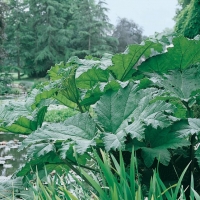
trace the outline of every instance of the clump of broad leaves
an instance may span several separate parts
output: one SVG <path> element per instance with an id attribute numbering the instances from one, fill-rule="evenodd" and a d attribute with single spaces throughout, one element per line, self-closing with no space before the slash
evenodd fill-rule
<path id="1" fill-rule="evenodd" d="M 190 40 L 181 36 L 171 38 L 165 42 L 154 39 L 147 40 L 140 44 L 130 45 L 124 53 L 113 55 L 106 54 L 99 60 L 90 60 L 73 57 L 66 63 L 57 64 L 48 71 L 50 81 L 42 84 L 38 89 L 34 89 L 24 103 L 2 105 L 0 111 L 0 131 L 24 134 L 28 136 L 22 143 L 20 150 L 27 148 L 27 162 L 14 176 L 33 179 L 33 172 L 37 169 L 40 176 L 45 176 L 44 167 L 49 174 L 54 170 L 59 174 L 67 173 L 71 169 L 79 173 L 78 167 L 84 167 L 87 161 L 92 158 L 92 149 L 101 149 L 111 153 L 117 157 L 119 150 L 122 150 L 126 166 L 130 165 L 130 153 L 133 147 L 136 152 L 141 178 L 144 184 L 150 182 L 152 168 L 158 167 L 161 178 L 171 184 L 178 179 L 184 168 L 191 161 L 190 168 L 184 182 L 186 188 L 190 183 L 191 172 L 195 174 L 195 181 L 198 182 L 200 172 L 198 164 L 200 164 L 200 148 L 198 148 L 200 127 L 200 120 L 194 114 L 194 107 L 200 104 L 200 42 L 198 38 Z M 80 112 L 62 123 L 43 123 L 45 114 L 49 105 L 56 102 Z"/>

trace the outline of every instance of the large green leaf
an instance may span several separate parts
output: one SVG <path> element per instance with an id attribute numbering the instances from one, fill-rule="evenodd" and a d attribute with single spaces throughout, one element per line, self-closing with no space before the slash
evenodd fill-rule
<path id="1" fill-rule="evenodd" d="M 144 138 L 144 133 L 145 129 L 143 123 L 142 123 L 138 120 L 136 121 L 135 121 L 126 127 L 124 130 L 127 134 L 129 133 L 132 139 L 134 138 L 138 138 L 136 139 L 140 140 Z"/>
<path id="2" fill-rule="evenodd" d="M 64 62 L 61 62 L 61 63 L 54 65 L 56 66 L 54 66 L 50 68 L 52 69 L 48 70 L 48 74 L 49 74 L 51 80 L 53 81 L 58 80 L 62 78 L 62 72 L 61 74 L 62 70 L 63 69 L 64 69 L 68 67 L 68 65 L 65 65 Z"/>
<path id="3" fill-rule="evenodd" d="M 125 119 L 126 123 L 128 123 L 128 117 L 130 116 L 137 106 L 140 99 L 136 98 L 134 98 L 137 90 L 138 89 L 136 84 L 132 84 L 127 87 L 116 92 L 109 91 L 101 97 L 100 101 L 98 101 L 95 110 L 97 117 L 98 122 L 102 125 L 105 131 L 108 132 L 116 133 L 116 132 L 119 128 Z"/>
<path id="4" fill-rule="evenodd" d="M 17 102 L 14 104 L 10 103 L 6 105 L 2 105 L 0 109 L 0 130 L 5 131 L 9 131 L 15 133 L 29 134 L 33 131 L 37 129 L 37 120 L 34 116 L 33 117 L 31 112 L 27 110 L 24 104 L 24 102 Z"/>
<path id="5" fill-rule="evenodd" d="M 146 42 L 139 45 L 138 44 L 130 45 L 126 51 L 122 54 L 117 54 L 112 57 L 113 66 L 109 67 L 109 70 L 114 74 L 117 79 L 121 81 L 125 81 L 131 78 L 132 74 L 137 70 L 133 69 L 133 68 L 138 62 L 141 58 L 146 59 L 152 56 L 153 55 L 152 51 L 160 52 L 160 54 L 163 50 L 163 46 L 159 43 L 155 43 L 151 41 L 144 41 Z"/>
<path id="6" fill-rule="evenodd" d="M 73 109 L 77 109 L 77 104 L 69 100 L 67 96 L 65 94 L 65 90 L 63 89 L 64 90 L 60 90 L 53 95 L 53 98 L 59 101 L 59 103 Z"/>
<path id="7" fill-rule="evenodd" d="M 91 69 L 95 68 L 97 69 L 101 69 L 105 71 L 111 64 L 112 66 L 112 60 L 111 62 L 112 55 L 110 54 L 104 54 L 102 58 L 99 60 L 93 60 L 79 59 L 76 57 L 72 57 L 70 60 L 70 62 L 76 63 L 79 67 L 77 69 L 76 74 L 76 78 L 80 77 L 82 75 L 86 72 L 86 73 Z M 104 77 L 103 80 L 105 80 Z"/>
<path id="8" fill-rule="evenodd" d="M 167 149 L 161 148 L 162 149 L 158 148 L 151 148 L 143 147 L 142 150 L 142 154 L 141 154 L 145 164 L 148 167 L 150 167 L 153 163 L 155 159 L 156 158 L 161 164 L 162 162 L 162 164 L 167 166 L 169 163 L 171 159 L 170 153 Z"/>
<path id="9" fill-rule="evenodd" d="M 175 107 L 165 102 L 158 101 L 151 103 L 151 102 L 159 92 L 157 89 L 150 88 L 143 90 L 138 91 L 138 86 L 131 83 L 128 87 L 121 89 L 117 92 L 108 92 L 104 95 L 102 97 L 97 103 L 96 110 L 98 122 L 102 125 L 105 131 L 108 132 L 116 133 L 117 130 L 120 130 L 127 126 L 129 120 L 136 121 L 138 120 L 146 123 L 147 125 L 152 124 L 155 128 L 159 126 L 162 127 L 166 127 L 170 125 L 169 119 L 166 118 L 165 112 L 171 113 L 175 111 Z"/>
<path id="10" fill-rule="evenodd" d="M 148 96 L 145 96 L 140 102 L 138 106 L 133 113 L 134 118 L 138 120 L 143 121 L 146 125 L 150 125 L 155 128 L 160 127 L 162 128 L 170 126 L 171 124 L 170 118 L 168 118 L 168 116 L 164 114 L 165 112 L 168 113 L 172 113 L 175 111 L 175 107 L 174 106 L 163 101 L 156 101 L 156 102 L 151 104 L 149 103 L 151 99 L 150 100 Z M 152 98 L 151 96 L 150 98 Z"/>
<path id="11" fill-rule="evenodd" d="M 126 137 L 125 139 L 126 133 L 126 132 L 122 130 L 117 133 L 115 134 L 108 133 L 104 133 L 104 137 L 103 139 L 105 146 L 106 150 L 109 151 L 111 149 L 115 149 L 113 150 L 120 149 L 124 149 L 125 147 L 125 143 Z"/>
<path id="12" fill-rule="evenodd" d="M 138 69 L 143 72 L 153 72 L 164 73 L 170 70 L 174 70 L 174 69 L 178 70 L 182 70 L 184 69 L 200 62 L 200 50 L 199 52 L 200 45 L 200 41 L 196 40 L 192 40 L 185 38 L 182 36 L 173 39 L 173 48 L 172 46 L 168 47 L 167 52 L 163 54 L 151 57 L 140 65 L 139 67 L 138 65 Z"/>
<path id="13" fill-rule="evenodd" d="M 75 74 L 76 84 L 78 88 L 87 89 L 89 89 L 93 87 L 99 82 L 107 82 L 109 77 L 109 73 L 108 72 L 107 67 L 112 64 L 111 60 L 111 56 L 113 55 L 105 54 L 101 60 L 92 60 L 80 59 L 76 57 L 72 57 L 68 62 L 68 66 L 70 64 L 76 66 L 76 72 Z M 57 72 L 59 71 L 58 68 L 54 70 Z"/>
<path id="14" fill-rule="evenodd" d="M 79 66 L 76 71 L 76 81 L 77 87 L 87 89 L 91 88 L 99 82 L 107 82 L 109 77 L 109 74 L 107 69 L 106 71 L 107 66 L 103 65 L 103 67 L 100 59 L 100 61 L 88 60 L 76 59 L 76 62 Z"/>
<path id="15" fill-rule="evenodd" d="M 185 105 L 183 104 L 182 100 L 176 97 L 172 94 L 172 96 L 170 96 L 168 91 L 164 90 L 163 94 L 162 95 L 155 98 L 155 101 L 159 100 L 163 101 L 168 102 L 176 107 L 176 109 L 173 116 L 179 118 L 179 119 L 183 118 L 181 119 L 186 119 L 187 117 L 187 109 Z"/>
<path id="16" fill-rule="evenodd" d="M 42 126 L 46 112 L 47 112 L 47 108 L 49 108 L 47 106 L 43 106 L 43 107 L 39 109 L 33 112 L 34 115 L 34 113 L 35 112 L 36 112 L 37 125 L 40 127 Z"/>
<path id="17" fill-rule="evenodd" d="M 60 82 L 58 81 L 54 81 L 56 82 L 44 83 L 46 84 L 40 87 L 42 88 L 38 89 L 33 89 L 27 99 L 25 104 L 26 108 L 30 110 L 30 112 L 36 109 L 37 108 L 41 108 L 43 106 L 47 106 L 51 103 L 49 99 L 56 93 L 59 89 Z"/>
<path id="18" fill-rule="evenodd" d="M 172 123 L 170 118 L 168 116 L 169 114 L 174 112 L 175 108 L 174 106 L 163 101 L 157 101 L 153 102 L 152 100 L 161 92 L 156 89 L 150 88 L 138 91 L 139 86 L 135 84 L 129 84 L 129 86 L 121 89 L 117 92 L 112 92 L 110 91 L 103 95 L 97 103 L 95 110 L 97 117 L 97 123 L 103 128 L 105 132 L 105 136 L 104 140 L 107 150 L 114 148 L 114 149 L 119 148 L 123 146 L 124 137 L 129 134 L 132 138 L 136 138 L 140 139 L 144 138 L 144 125 L 150 125 L 155 128 L 160 127 L 162 128 L 167 127 Z"/>
<path id="19" fill-rule="evenodd" d="M 0 124 L 0 130 L 4 132 L 10 132 L 19 134 L 23 134 L 27 135 L 31 133 L 33 131 L 37 129 L 37 122 L 35 121 L 30 120 L 25 117 L 19 117 L 16 121 L 12 121 L 12 123 L 6 125 L 4 124 Z"/>
<path id="20" fill-rule="evenodd" d="M 28 148 L 27 152 L 27 156 L 30 157 L 39 157 L 44 155 L 52 151 L 55 151 L 55 148 L 53 144 L 51 143 L 41 143 L 43 144 L 38 144 L 32 145 L 32 146 Z"/>
<path id="21" fill-rule="evenodd" d="M 191 134 L 195 134 L 199 135 L 200 131 L 200 119 L 194 118 L 190 118 L 189 117 L 188 122 L 190 126 L 190 128 Z"/>
<path id="22" fill-rule="evenodd" d="M 170 153 L 167 149 L 175 149 L 179 147 L 187 146 L 191 145 L 188 139 L 190 135 L 195 133 L 194 126 L 195 128 L 196 120 L 192 118 L 189 122 L 189 124 L 187 120 L 181 120 L 173 123 L 173 125 L 163 129 L 157 128 L 157 129 L 150 127 L 148 127 L 145 131 L 143 142 L 137 141 L 138 140 L 133 140 L 133 144 L 135 147 L 135 149 L 142 149 L 142 156 L 147 167 L 150 167 L 153 163 L 155 159 L 156 159 L 164 165 L 168 165 L 169 162 L 171 158 Z M 193 123 L 193 128 L 192 126 Z"/>
<path id="23" fill-rule="evenodd" d="M 164 165 L 168 165 L 168 164 L 170 160 L 170 154 L 168 150 L 169 149 L 175 149 L 179 147 L 185 146 L 189 146 L 189 141 L 183 137 L 183 133 L 180 131 L 181 132 L 176 131 L 176 133 L 172 127 L 177 125 L 178 122 L 171 127 L 170 127 L 163 129 L 159 129 L 161 128 L 155 129 L 149 126 L 145 131 L 145 142 L 144 147 L 140 148 L 142 149 L 142 156 L 147 167 L 150 167 L 153 163 L 155 158 Z"/>
<path id="24" fill-rule="evenodd" d="M 78 90 L 76 86 L 75 79 L 76 66 L 72 66 L 74 65 L 71 66 L 66 68 L 61 68 L 60 70 L 61 78 L 55 81 L 49 83 L 49 85 L 45 86 L 42 91 L 42 92 L 38 94 L 35 98 L 35 103 L 33 104 L 36 104 L 42 100 L 43 99 L 45 99 L 53 97 L 60 101 L 61 103 L 65 103 L 64 105 L 71 107 L 78 103 L 79 103 L 79 94 Z M 54 68 L 50 69 L 53 70 Z M 51 70 L 49 73 L 52 72 Z"/>
<path id="25" fill-rule="evenodd" d="M 69 73 L 67 77 L 66 78 L 64 77 L 62 81 L 62 89 L 64 89 L 64 95 L 71 101 L 78 104 L 78 103 L 80 99 L 78 90 L 76 86 L 75 78 L 75 74 L 76 68 L 72 68 Z"/>
<path id="26" fill-rule="evenodd" d="M 199 80 L 200 76 L 200 65 L 196 66 L 192 66 L 192 67 L 181 70 L 175 70 L 171 71 L 166 74 L 160 75 L 155 73 L 150 75 L 152 81 L 161 87 L 165 88 L 167 92 L 170 92 L 170 97 L 172 97 L 174 96 L 180 99 L 187 101 L 194 96 L 200 91 L 200 84 Z"/>
<path id="27" fill-rule="evenodd" d="M 15 102 L 16 103 L 10 102 L 7 104 L 5 104 L 1 105 L 0 109 L 0 113 L 1 119 L 0 117 L 0 122 L 5 122 L 12 123 L 12 122 L 17 120 L 20 116 L 26 116 L 30 118 L 31 120 L 32 118 L 32 114 L 29 110 L 28 111 L 24 105 L 26 103 L 17 101 Z"/>
<path id="28" fill-rule="evenodd" d="M 90 89 L 86 90 L 82 90 L 81 93 L 81 98 L 82 100 L 80 104 L 83 105 L 91 105 L 96 103 L 105 92 L 109 90 L 112 91 L 116 91 L 120 88 L 122 87 L 123 88 L 127 86 L 128 82 L 122 82 L 115 80 L 112 79 L 107 82 L 102 82 L 97 84 L 93 87 Z"/>
<path id="29" fill-rule="evenodd" d="M 77 64 L 77 68 L 75 78 L 76 78 L 75 82 L 76 86 L 80 89 L 81 96 L 81 100 L 80 105 L 85 106 L 90 105 L 95 103 L 106 90 L 111 89 L 117 90 L 120 86 L 120 83 L 117 83 L 115 79 L 110 75 L 108 70 L 107 69 L 108 66 L 112 64 L 111 59 L 111 55 L 104 55 L 104 57 L 100 60 L 87 60 L 79 59 L 76 57 L 72 57 L 74 58 L 70 59 L 73 64 Z"/>
<path id="30" fill-rule="evenodd" d="M 81 165 L 85 165 L 87 162 L 87 161 L 91 159 L 91 158 L 88 153 L 87 149 L 82 148 L 83 146 L 87 147 L 83 144 L 81 146 L 81 153 L 85 153 L 80 156 L 75 156 L 77 151 L 78 152 L 79 152 L 78 148 L 80 147 L 78 146 L 77 145 L 75 149 L 74 146 L 74 142 L 72 141 L 70 142 L 64 142 L 62 143 L 62 147 L 58 149 L 60 150 L 58 151 L 60 158 L 61 158 L 66 161 L 70 161 L 68 162 Z M 80 140 L 79 142 L 81 142 Z M 83 142 L 85 142 L 84 140 Z M 84 149 L 84 152 L 83 151 Z"/>
<path id="31" fill-rule="evenodd" d="M 85 106 L 89 105 L 89 106 L 96 103 L 100 98 L 100 97 L 103 93 L 103 91 L 101 91 L 100 86 L 98 83 L 97 85 L 96 85 L 90 89 L 86 90 L 82 90 L 80 91 L 81 97 L 82 100 L 80 104 L 81 106 Z"/>
<path id="32" fill-rule="evenodd" d="M 57 100 L 62 104 L 71 108 L 77 108 L 77 103 L 79 103 L 79 96 L 78 91 L 75 84 L 74 74 L 74 70 L 76 69 L 67 68 L 66 72 L 63 72 L 63 76 L 62 79 L 56 80 L 47 84 L 45 84 L 42 88 L 38 89 L 34 89 L 31 93 L 26 103 L 28 108 L 29 107 L 33 110 L 39 107 L 46 106 L 48 101 L 49 105 L 52 101 L 56 99 Z"/>
<path id="33" fill-rule="evenodd" d="M 187 119 L 183 119 L 179 121 L 172 125 L 174 126 L 171 126 L 171 132 L 175 133 L 176 134 L 181 137 L 188 138 L 192 135 L 190 134 L 194 134 L 194 132 L 193 128 L 189 124 Z"/>
<path id="34" fill-rule="evenodd" d="M 56 65 L 50 69 L 48 73 L 53 81 L 46 85 L 42 89 L 36 90 L 36 89 L 32 92 L 31 99 L 32 104 L 31 105 L 32 109 L 35 109 L 42 101 L 46 99 L 51 98 L 58 100 L 60 103 L 65 105 L 71 108 L 77 108 L 77 104 L 80 110 L 83 111 L 88 110 L 83 107 L 94 103 L 98 100 L 104 91 L 112 87 L 119 89 L 120 84 L 116 82 L 115 84 L 110 80 L 110 76 L 107 69 L 108 66 L 111 65 L 111 57 L 112 56 L 108 55 L 103 57 L 100 61 L 78 59 L 77 57 L 72 57 L 65 65 L 62 63 Z M 102 87 L 100 87 L 103 83 L 105 88 L 102 91 Z M 79 93 L 79 92 L 81 92 L 81 99 Z"/>
<path id="35" fill-rule="evenodd" d="M 76 83 L 79 88 L 87 89 L 91 88 L 96 84 L 99 82 L 107 82 L 109 77 L 109 75 L 108 71 L 103 70 L 97 67 L 93 67 L 92 69 L 87 69 L 89 70 L 83 73 L 78 77 L 76 77 Z M 83 67 L 77 69 L 77 71 L 76 76 L 79 70 L 84 69 Z"/>
<path id="36" fill-rule="evenodd" d="M 90 145 L 94 145 L 95 143 L 94 139 L 96 134 L 96 125 L 95 123 L 90 117 L 87 113 L 83 114 L 78 114 L 68 119 L 63 123 L 65 124 L 58 123 L 54 123 L 45 125 L 38 129 L 36 131 L 29 135 L 29 137 L 24 140 L 20 149 L 22 149 L 28 146 L 37 144 L 38 143 L 43 143 L 45 141 L 53 142 L 55 143 L 56 141 L 63 142 L 70 140 L 72 140 L 75 144 L 78 153 L 82 153 L 86 151 L 86 150 Z M 46 142 L 46 146 L 50 145 Z M 44 144 L 43 148 L 46 148 Z"/>

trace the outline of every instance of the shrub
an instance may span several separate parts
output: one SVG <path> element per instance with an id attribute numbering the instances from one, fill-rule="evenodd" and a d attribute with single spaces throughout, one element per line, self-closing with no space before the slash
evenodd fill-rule
<path id="1" fill-rule="evenodd" d="M 11 84 L 13 80 L 13 79 L 11 75 L 12 74 L 6 73 L 1 73 L 0 76 L 0 95 L 7 94 L 5 93 L 10 93 L 11 89 Z"/>
<path id="2" fill-rule="evenodd" d="M 87 165 L 88 160 L 93 159 L 92 148 L 100 154 L 100 149 L 112 153 L 118 163 L 120 161 L 119 152 L 121 150 L 126 169 L 130 164 L 130 156 L 133 146 L 138 160 L 138 169 L 141 179 L 141 183 L 148 187 L 153 170 L 157 168 L 163 182 L 173 185 L 181 175 L 187 165 L 191 162 L 183 180 L 183 185 L 187 197 L 190 197 L 191 181 L 191 175 L 194 174 L 194 188 L 199 180 L 199 166 L 200 161 L 199 150 L 196 145 L 199 143 L 200 119 L 194 117 L 193 105 L 199 105 L 200 93 L 200 68 L 198 64 L 200 60 L 200 42 L 197 38 L 192 40 L 182 37 L 166 38 L 161 41 L 153 40 L 147 40 L 139 45 L 132 45 L 122 54 L 110 55 L 106 54 L 101 60 L 82 60 L 75 57 L 71 58 L 66 64 L 62 63 L 56 65 L 48 72 L 50 80 L 32 91 L 25 104 L 2 106 L 0 111 L 1 115 L 0 131 L 8 131 L 20 134 L 28 134 L 27 138 L 22 142 L 21 149 L 28 148 L 27 163 L 16 173 L 16 177 L 26 177 L 33 178 L 31 171 L 38 171 L 41 179 L 44 175 L 44 165 L 49 174 L 53 169 L 62 174 L 63 170 L 67 173 L 70 169 L 81 176 L 79 168 L 94 170 Z M 49 105 L 56 101 L 79 112 L 77 114 L 59 123 L 43 124 L 45 114 Z M 162 42 L 167 40 L 167 44 Z"/>

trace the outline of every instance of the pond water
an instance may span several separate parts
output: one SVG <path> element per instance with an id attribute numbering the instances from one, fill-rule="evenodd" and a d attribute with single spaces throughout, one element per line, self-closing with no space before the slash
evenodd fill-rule
<path id="1" fill-rule="evenodd" d="M 20 167 L 24 164 L 26 153 L 27 152 L 23 151 L 18 152 L 18 148 L 23 140 L 24 140 L 25 136 L 23 135 L 14 134 L 10 133 L 6 133 L 0 132 L 0 182 L 1 180 L 5 180 L 8 178 Z M 13 95 L 9 95 L 5 96 L 0 96 L 0 107 L 1 105 L 1 104 L 5 104 L 11 101 L 13 102 L 20 101 L 24 101 L 25 97 L 24 95 L 19 96 Z"/>
<path id="2" fill-rule="evenodd" d="M 10 177 L 17 169 L 23 165 L 26 156 L 26 152 L 24 151 L 22 151 L 18 152 L 18 148 L 24 138 L 24 136 L 22 135 L 13 134 L 9 133 L 4 133 L 0 132 L 0 179 L 6 179 L 6 177 Z"/>

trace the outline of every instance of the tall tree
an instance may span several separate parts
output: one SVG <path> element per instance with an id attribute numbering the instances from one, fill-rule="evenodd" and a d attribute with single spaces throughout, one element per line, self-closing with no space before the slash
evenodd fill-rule
<path id="1" fill-rule="evenodd" d="M 4 63 L 12 69 L 16 70 L 18 73 L 18 79 L 20 79 L 20 72 L 23 71 L 23 67 L 25 63 L 25 58 L 31 56 L 31 51 L 32 45 L 31 41 L 33 40 L 33 34 L 31 31 L 28 21 L 29 15 L 28 10 L 28 6 L 27 1 L 11 0 L 10 0 L 8 6 L 8 10 L 6 18 L 6 29 L 5 29 L 7 36 L 7 41 L 5 42 L 5 46 L 7 50 L 8 58 Z"/>
<path id="2" fill-rule="evenodd" d="M 72 39 L 72 48 L 74 48 L 73 54 L 78 56 L 82 58 L 89 54 L 94 56 L 101 57 L 103 53 L 107 52 L 108 53 L 112 53 L 116 47 L 117 42 L 116 38 L 112 37 L 111 33 L 113 26 L 109 22 L 108 17 L 106 13 L 108 10 L 104 1 L 99 1 L 96 4 L 95 0 L 77 0 L 76 3 L 77 6 L 74 8 L 74 12 L 71 24 L 73 28 L 74 33 Z"/>
<path id="3" fill-rule="evenodd" d="M 112 27 L 106 14 L 107 10 L 105 2 L 103 1 L 96 2 L 95 0 L 15 0 L 9 0 L 9 10 L 6 19 L 7 25 L 6 32 L 8 35 L 8 39 L 5 45 L 9 56 L 8 62 L 5 64 L 14 67 L 20 72 L 22 68 L 27 73 L 32 76 L 41 76 L 46 75 L 46 71 L 53 65 L 59 62 L 68 60 L 70 56 L 77 55 L 82 58 L 89 54 L 100 57 L 105 52 L 112 53 L 116 49 L 117 39 L 111 36 Z"/>
<path id="4" fill-rule="evenodd" d="M 8 36 L 6 47 L 9 57 L 8 62 L 5 64 L 11 66 L 18 70 L 19 73 L 21 68 L 28 74 L 32 76 L 45 75 L 47 70 L 53 65 L 57 62 L 64 61 L 69 58 L 68 41 L 69 43 L 68 30 L 68 21 L 72 15 L 69 11 L 71 4 L 71 0 L 58 0 L 60 1 L 52 0 L 9 0 L 9 11 L 6 19 L 7 25 L 6 32 Z"/>
<path id="5" fill-rule="evenodd" d="M 6 57 L 6 53 L 4 49 L 4 43 L 6 39 L 5 28 L 5 15 L 7 8 L 7 7 L 6 3 L 1 1 L 0 4 L 0 73 L 0 95 L 4 94 L 8 92 L 9 92 L 12 79 L 9 73 L 4 73 L 5 71 L 5 67 L 3 65 L 3 61 L 4 61 Z"/>
<path id="6" fill-rule="evenodd" d="M 4 17 L 6 8 L 6 4 L 4 2 L 0 2 L 0 65 L 2 61 L 5 56 L 5 52 L 3 47 L 3 43 L 5 39 L 5 35 L 4 31 L 5 27 L 5 21 Z"/>
<path id="7" fill-rule="evenodd" d="M 69 40 L 66 27 L 66 21 L 71 15 L 69 12 L 71 1 L 69 0 L 30 0 L 30 13 L 33 17 L 29 21 L 32 26 L 33 32 L 34 30 L 35 43 L 33 51 L 34 58 L 33 59 L 34 72 L 38 74 L 45 74 L 47 69 L 48 69 L 53 65 L 58 62 L 66 60 L 66 54 Z"/>
<path id="8" fill-rule="evenodd" d="M 118 21 L 117 25 L 113 33 L 113 36 L 117 38 L 119 42 L 118 47 L 118 52 L 123 52 L 125 49 L 129 44 L 133 44 L 140 43 L 142 40 L 142 32 L 143 32 L 142 28 L 137 25 L 134 21 L 126 19 L 127 18 L 119 18 Z"/>

